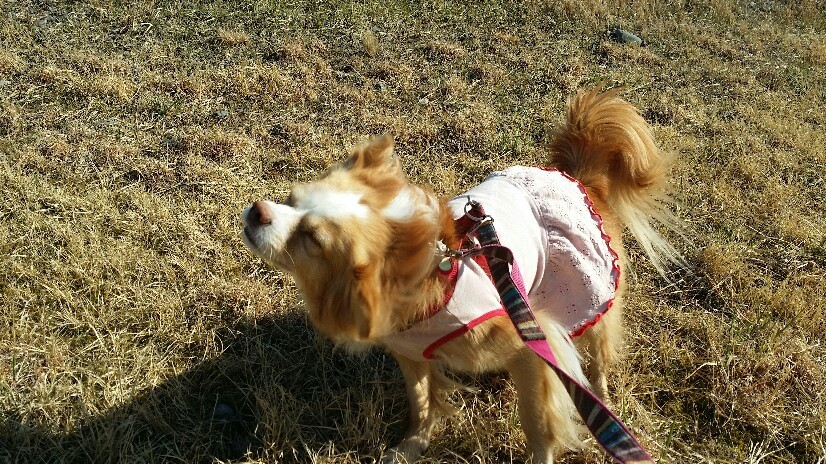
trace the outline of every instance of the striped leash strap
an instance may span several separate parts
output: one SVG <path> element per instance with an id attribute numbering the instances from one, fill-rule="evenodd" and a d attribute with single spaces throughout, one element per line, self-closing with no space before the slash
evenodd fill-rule
<path id="1" fill-rule="evenodd" d="M 529 306 L 522 277 L 514 261 L 511 250 L 501 245 L 493 225 L 493 219 L 487 216 L 479 203 L 469 200 L 470 208 L 466 208 L 466 216 L 477 222 L 470 233 L 476 236 L 480 246 L 464 252 L 463 256 L 483 255 L 488 259 L 489 267 L 493 281 L 508 314 L 524 343 L 543 359 L 556 373 L 568 392 L 585 424 L 600 446 L 618 463 L 629 464 L 654 463 L 654 460 L 617 416 L 592 392 L 560 368 L 542 330 Z"/>

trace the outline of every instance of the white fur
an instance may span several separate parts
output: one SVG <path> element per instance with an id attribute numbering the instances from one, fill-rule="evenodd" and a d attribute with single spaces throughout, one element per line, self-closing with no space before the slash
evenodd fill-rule
<path id="1" fill-rule="evenodd" d="M 416 214 L 427 214 L 433 219 L 438 218 L 438 204 L 433 197 L 420 189 L 413 186 L 409 186 L 402 189 L 384 209 L 382 209 L 381 214 L 388 219 L 401 222 L 410 220 Z"/>
<path id="2" fill-rule="evenodd" d="M 542 313 L 534 313 L 548 340 L 549 344 L 558 364 L 561 368 L 578 382 L 586 387 L 590 387 L 590 383 L 582 370 L 582 358 L 575 346 L 567 330 L 560 324 L 547 315 Z"/>
<path id="3" fill-rule="evenodd" d="M 328 189 L 315 188 L 308 191 L 298 199 L 296 209 L 319 216 L 329 218 L 335 218 L 356 217 L 360 219 L 367 219 L 369 215 L 369 207 L 361 203 L 362 194 L 353 192 L 339 191 Z"/>
<path id="4" fill-rule="evenodd" d="M 381 211 L 382 215 L 388 219 L 396 221 L 407 221 L 412 217 L 417 209 L 418 199 L 416 194 L 414 198 L 413 188 L 407 187 L 400 191 L 392 201 Z"/>
<path id="5" fill-rule="evenodd" d="M 296 228 L 304 212 L 298 210 L 289 206 L 268 201 L 262 201 L 259 207 L 268 209 L 268 216 L 275 218 L 271 224 L 257 225 L 250 225 L 249 216 L 252 206 L 248 206 L 242 214 L 242 220 L 245 226 L 245 232 L 242 237 L 249 248 L 261 257 L 266 259 L 273 253 L 282 249 L 286 241 Z"/>

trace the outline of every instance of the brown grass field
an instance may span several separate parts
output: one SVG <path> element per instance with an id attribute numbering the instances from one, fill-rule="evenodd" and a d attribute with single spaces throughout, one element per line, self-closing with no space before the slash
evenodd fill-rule
<path id="1" fill-rule="evenodd" d="M 493 170 L 513 164 L 543 164 L 548 130 L 560 121 L 567 96 L 601 82 L 625 88 L 624 97 L 640 108 L 664 150 L 677 154 L 673 184 L 678 214 L 690 227 L 689 240 L 676 242 L 695 269 L 663 280 L 633 245 L 626 357 L 611 379 L 617 410 L 660 463 L 824 463 L 826 455 L 826 12 L 823 0 L 653 1 L 577 0 L 461 2 L 225 1 L 163 2 L 0 0 L 0 462 L 279 462 L 368 463 L 400 438 L 406 413 L 402 378 L 392 358 L 378 350 L 354 357 L 312 333 L 291 280 L 253 257 L 241 243 L 239 212 L 251 199 L 282 199 L 293 182 L 311 179 L 373 134 L 394 133 L 398 153 L 411 178 L 448 195 L 465 190 Z M 461 414 L 443 425 L 423 462 L 504 463 L 526 460 L 512 386 L 500 375 L 460 379 L 476 389 L 454 395 Z M 612 42 L 606 31 L 618 26 L 645 38 L 645 46 Z M 598 449 L 561 455 L 562 463 L 606 463 Z"/>

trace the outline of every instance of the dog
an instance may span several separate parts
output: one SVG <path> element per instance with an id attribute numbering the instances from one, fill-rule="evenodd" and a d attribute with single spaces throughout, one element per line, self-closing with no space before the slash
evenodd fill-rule
<path id="1" fill-rule="evenodd" d="M 284 203 L 258 200 L 242 211 L 243 242 L 256 256 L 291 275 L 304 296 L 312 325 L 336 343 L 352 346 L 383 346 L 393 354 L 404 376 L 409 404 L 409 427 L 402 441 L 381 462 L 413 462 L 426 451 L 433 431 L 443 417 L 454 412 L 445 397 L 456 386 L 443 372 L 443 368 L 466 372 L 508 371 L 517 390 L 518 410 L 532 463 L 550 463 L 559 449 L 581 447 L 576 410 L 560 381 L 545 363 L 525 346 L 504 310 L 482 260 L 450 258 L 450 251 L 473 245 L 457 225 L 470 198 L 481 203 L 494 222 L 503 244 L 512 250 L 536 316 L 562 369 L 608 401 L 607 374 L 620 353 L 622 334 L 622 294 L 627 290 L 621 269 L 628 265 L 621 233 L 628 227 L 659 271 L 680 260 L 678 252 L 655 229 L 656 222 L 678 229 L 665 189 L 669 160 L 657 149 L 648 125 L 633 106 L 617 96 L 618 91 L 598 88 L 576 94 L 567 104 L 566 119 L 548 146 L 548 168 L 514 167 L 495 173 L 465 193 L 450 200 L 437 198 L 430 188 L 410 184 L 393 152 L 393 138 L 384 135 L 356 148 L 348 159 L 333 166 L 316 181 L 295 185 Z"/>

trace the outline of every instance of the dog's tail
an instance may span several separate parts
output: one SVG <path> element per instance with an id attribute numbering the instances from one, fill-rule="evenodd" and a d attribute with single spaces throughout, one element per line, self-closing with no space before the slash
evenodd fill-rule
<path id="1" fill-rule="evenodd" d="M 667 172 L 670 166 L 670 159 L 660 152 L 654 143 L 650 128 L 636 108 L 617 96 L 618 88 L 604 92 L 600 86 L 592 90 L 579 93 L 568 102 L 565 124 L 557 131 L 551 145 L 552 165 L 578 179 L 595 195 L 607 202 L 641 245 L 657 270 L 664 276 L 667 264 L 675 264 L 684 267 L 685 263 L 681 255 L 654 227 L 658 223 L 682 235 L 683 225 L 668 207 L 672 201 L 666 193 Z"/>

